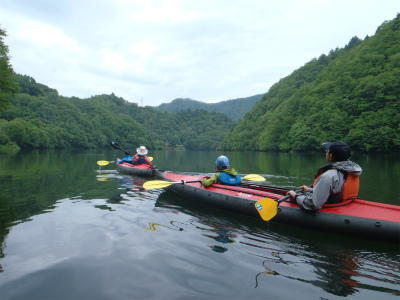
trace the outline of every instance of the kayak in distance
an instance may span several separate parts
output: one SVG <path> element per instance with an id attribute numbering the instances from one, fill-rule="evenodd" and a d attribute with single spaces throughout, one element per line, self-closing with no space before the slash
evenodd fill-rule
<path id="1" fill-rule="evenodd" d="M 146 189 L 164 188 L 191 200 L 219 209 L 243 215 L 286 224 L 309 229 L 338 234 L 395 243 L 400 243 L 400 206 L 357 199 L 335 204 L 325 204 L 322 209 L 317 212 L 309 212 L 302 209 L 296 203 L 289 201 L 283 201 L 288 190 L 283 188 L 258 184 L 253 182 L 241 184 L 237 186 L 214 184 L 206 188 L 201 183 L 202 176 L 190 176 L 154 169 L 154 175 L 157 180 L 148 181 L 142 186 Z M 261 211 L 263 200 L 273 204 L 265 206 L 265 211 Z"/>
<path id="2" fill-rule="evenodd" d="M 152 176 L 154 172 L 155 167 L 153 165 L 143 164 L 136 165 L 126 162 L 125 161 L 120 164 L 121 159 L 118 158 L 116 164 L 117 168 L 120 172 L 125 173 L 132 175 L 143 176 Z"/>
<path id="3" fill-rule="evenodd" d="M 143 176 L 152 176 L 154 172 L 155 166 L 148 164 L 144 164 L 146 163 L 136 165 L 136 164 L 131 163 L 124 159 L 119 159 L 118 157 L 116 164 L 117 168 L 120 172 L 125 173 L 132 175 Z M 131 162 L 134 155 L 130 151 L 122 148 L 118 143 L 114 142 L 110 142 L 110 146 L 115 149 L 123 151 L 125 154 L 125 156 L 130 158 Z M 148 157 L 149 161 L 153 161 L 153 157 Z M 146 156 L 148 151 L 144 148 L 146 151 L 143 155 Z M 141 147 L 140 147 L 136 150 L 138 151 L 142 150 Z M 105 165 L 104 164 L 100 164 L 101 162 L 97 164 L 101 165 Z"/>

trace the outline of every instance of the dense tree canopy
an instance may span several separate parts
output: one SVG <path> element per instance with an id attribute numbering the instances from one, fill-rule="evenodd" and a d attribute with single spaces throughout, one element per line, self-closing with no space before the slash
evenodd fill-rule
<path id="1" fill-rule="evenodd" d="M 12 102 L 12 106 L 0 115 L 0 145 L 6 145 L 12 143 L 24 148 L 91 148 L 108 147 L 110 141 L 115 141 L 127 147 L 136 147 L 144 143 L 148 148 L 185 147 L 189 149 L 215 149 L 226 134 L 234 128 L 235 123 L 223 114 L 208 112 L 204 110 L 191 110 L 175 114 L 161 112 L 149 107 L 140 107 L 114 95 L 115 94 L 95 96 L 88 99 L 68 98 L 60 96 L 57 91 L 37 82 L 32 77 L 14 74 L 15 81 L 20 85 L 20 94 L 16 95 Z"/>
<path id="2" fill-rule="evenodd" d="M 305 151 L 319 148 L 323 141 L 343 140 L 351 145 L 353 149 L 365 151 L 386 151 L 399 150 L 400 143 L 400 15 L 390 22 L 384 22 L 373 37 L 368 37 L 363 41 L 355 36 L 344 49 L 338 49 L 311 61 L 274 85 L 237 126 L 225 139 L 222 145 L 223 149 L 238 150 L 252 150 Z"/>
<path id="3" fill-rule="evenodd" d="M 9 52 L 8 46 L 4 42 L 4 37 L 7 37 L 6 31 L 0 28 L 0 112 L 2 111 L 10 105 L 12 95 L 18 93 L 18 85 L 12 80 L 13 76 L 13 72 L 12 67 L 10 63 L 10 59 L 8 54 Z"/>

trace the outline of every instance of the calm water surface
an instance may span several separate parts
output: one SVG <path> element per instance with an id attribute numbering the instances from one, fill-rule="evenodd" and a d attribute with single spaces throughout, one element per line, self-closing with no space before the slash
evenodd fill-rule
<path id="1" fill-rule="evenodd" d="M 194 203 L 164 190 L 143 190 L 142 185 L 147 179 L 117 173 L 114 163 L 99 169 L 96 160 L 114 160 L 124 154 L 116 150 L 65 151 L 47 150 L 0 153 L 0 299 L 343 299 L 397 299 L 400 295 L 400 250 L 398 245 L 332 235 L 245 217 L 213 209 Z M 267 178 L 267 184 L 292 187 L 311 183 L 318 167 L 324 164 L 324 155 L 253 153 L 233 153 L 228 153 L 232 166 L 242 174 L 261 174 Z M 361 179 L 360 198 L 399 205 L 399 155 L 360 155 L 352 158 L 365 169 Z M 162 169 L 189 174 L 210 174 L 214 172 L 214 161 L 220 152 L 174 152 L 154 151 L 148 154 L 154 157 L 154 164 Z"/>

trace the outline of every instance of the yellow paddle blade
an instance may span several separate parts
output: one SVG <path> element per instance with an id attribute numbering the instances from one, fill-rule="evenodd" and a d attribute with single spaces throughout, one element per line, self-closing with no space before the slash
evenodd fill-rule
<path id="1" fill-rule="evenodd" d="M 108 178 L 106 177 L 97 177 L 97 180 L 100 181 L 108 181 Z"/>
<path id="2" fill-rule="evenodd" d="M 243 179 L 251 181 L 265 181 L 267 180 L 263 177 L 259 175 L 255 174 L 249 174 L 247 175 L 243 178 Z"/>
<path id="3" fill-rule="evenodd" d="M 153 189 L 164 188 L 169 186 L 173 184 L 175 182 L 171 182 L 159 180 L 151 180 L 153 181 L 148 181 L 143 184 L 143 188 L 148 189 Z"/>
<path id="4" fill-rule="evenodd" d="M 264 221 L 268 221 L 274 217 L 277 213 L 278 202 L 277 201 L 270 198 L 265 198 L 256 202 L 255 206 L 261 217 Z"/>
<path id="5" fill-rule="evenodd" d="M 97 161 L 97 164 L 100 166 L 104 166 L 109 164 L 111 162 L 107 161 Z"/>
<path id="6" fill-rule="evenodd" d="M 153 157 L 148 157 L 150 161 L 153 161 Z"/>

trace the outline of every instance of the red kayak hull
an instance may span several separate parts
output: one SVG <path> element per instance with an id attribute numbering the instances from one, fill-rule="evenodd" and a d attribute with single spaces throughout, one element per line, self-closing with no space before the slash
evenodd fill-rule
<path id="1" fill-rule="evenodd" d="M 125 162 L 123 162 L 120 164 L 118 163 L 121 159 L 117 159 L 117 168 L 120 172 L 139 176 L 152 176 L 154 172 L 154 166 L 145 164 L 135 165 Z"/>
<path id="2" fill-rule="evenodd" d="M 295 203 L 287 201 L 281 203 L 278 207 L 278 213 L 271 221 L 302 227 L 315 230 L 390 242 L 400 243 L 400 206 L 357 199 L 349 203 L 341 206 L 326 205 L 317 213 L 311 213 L 302 209 Z M 166 188 L 184 197 L 216 208 L 257 218 L 261 218 L 255 206 L 256 202 L 266 197 L 278 200 L 284 196 L 285 191 L 276 191 L 257 185 L 261 188 L 251 188 L 247 185 L 241 186 L 231 186 L 214 184 L 206 189 L 200 182 L 188 183 L 181 183 L 187 181 L 200 181 L 202 177 L 190 176 L 155 170 L 155 176 L 159 179 L 169 181 L 178 182 Z"/>

